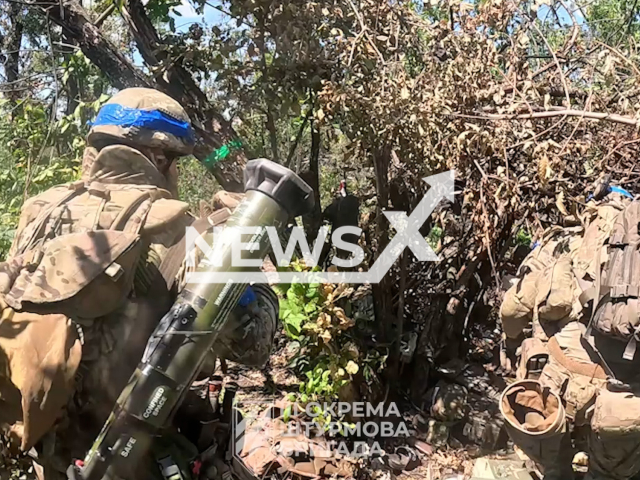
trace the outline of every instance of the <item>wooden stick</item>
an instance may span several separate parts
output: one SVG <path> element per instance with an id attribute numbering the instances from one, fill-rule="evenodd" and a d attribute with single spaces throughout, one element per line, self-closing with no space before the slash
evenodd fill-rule
<path id="1" fill-rule="evenodd" d="M 116 7 L 115 1 L 101 14 L 94 24 L 96 27 L 100 27 L 109 16 L 115 11 Z"/>

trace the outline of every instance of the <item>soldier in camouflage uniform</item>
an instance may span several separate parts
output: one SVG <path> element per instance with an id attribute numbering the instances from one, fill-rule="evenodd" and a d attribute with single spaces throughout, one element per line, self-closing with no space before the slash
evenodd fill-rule
<path id="1" fill-rule="evenodd" d="M 8 260 L 0 265 L 0 423 L 6 442 L 16 451 L 29 452 L 38 458 L 38 476 L 52 478 L 65 471 L 73 458 L 83 458 L 112 409 L 117 398 L 142 356 L 147 340 L 181 288 L 183 273 L 185 227 L 194 223 L 186 203 L 177 200 L 177 157 L 191 154 L 195 138 L 186 112 L 175 100 L 153 89 L 133 88 L 118 92 L 100 111 L 90 131 L 82 167 L 82 179 L 72 184 L 57 186 L 25 203 Z M 278 314 L 277 297 L 268 287 L 258 286 L 247 292 L 234 312 L 235 328 L 228 328 L 215 351 L 220 356 L 258 366 L 267 360 L 275 331 Z M 200 231 L 224 222 L 232 209 L 219 207 L 214 219 L 198 219 Z"/>

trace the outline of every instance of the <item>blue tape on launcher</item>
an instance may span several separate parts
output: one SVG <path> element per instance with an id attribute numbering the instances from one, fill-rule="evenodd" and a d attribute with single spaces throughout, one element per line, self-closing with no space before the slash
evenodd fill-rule
<path id="1" fill-rule="evenodd" d="M 241 307 L 246 307 L 257 300 L 257 297 L 254 290 L 249 285 L 239 300 L 238 303 Z"/>
<path id="2" fill-rule="evenodd" d="M 194 139 L 194 134 L 192 128 L 188 122 L 178 120 L 158 110 L 144 110 L 131 108 L 116 104 L 105 104 L 99 111 L 97 116 L 93 123 L 93 126 L 109 125 L 120 126 L 125 128 L 136 127 L 168 133 L 193 143 Z"/>

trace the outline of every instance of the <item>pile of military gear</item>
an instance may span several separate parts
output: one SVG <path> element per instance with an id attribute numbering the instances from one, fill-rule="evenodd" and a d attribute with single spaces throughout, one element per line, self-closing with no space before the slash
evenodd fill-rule
<path id="1" fill-rule="evenodd" d="M 519 357 L 516 375 L 518 381 L 507 388 L 502 395 L 500 406 L 509 433 L 515 444 L 534 460 L 547 479 L 573 478 L 572 461 L 576 447 L 586 448 L 589 459 L 589 475 L 593 478 L 628 479 L 640 472 L 640 408 L 637 343 L 640 337 L 640 202 L 629 199 L 630 195 L 620 189 L 604 188 L 606 195 L 600 202 L 589 201 L 581 218 L 565 226 L 556 226 L 545 232 L 520 267 L 517 282 L 507 291 L 501 309 L 501 319 L 507 347 Z"/>

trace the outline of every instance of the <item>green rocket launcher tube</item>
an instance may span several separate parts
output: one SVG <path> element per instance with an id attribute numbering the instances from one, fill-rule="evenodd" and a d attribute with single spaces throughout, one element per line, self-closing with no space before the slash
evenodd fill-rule
<path id="1" fill-rule="evenodd" d="M 196 270 L 199 281 L 186 286 L 171 309 L 163 318 L 148 343 L 144 356 L 118 400 L 115 407 L 81 467 L 74 466 L 70 470 L 70 476 L 87 480 L 99 480 L 116 477 L 131 480 L 137 478 L 153 441 L 170 422 L 220 332 L 247 285 L 246 281 L 229 279 L 231 273 L 235 275 L 258 270 L 257 267 L 234 266 L 231 243 L 215 242 L 209 256 L 217 261 L 200 263 Z M 311 188 L 287 168 L 266 160 L 255 160 L 248 163 L 245 172 L 245 198 L 230 217 L 222 233 L 223 237 L 233 237 L 233 232 L 240 227 L 259 227 L 274 226 L 281 232 L 290 218 L 306 213 L 313 207 L 313 197 Z M 263 260 L 271 248 L 266 232 L 262 235 L 256 234 L 250 239 L 254 246 L 242 251 L 242 259 Z"/>

